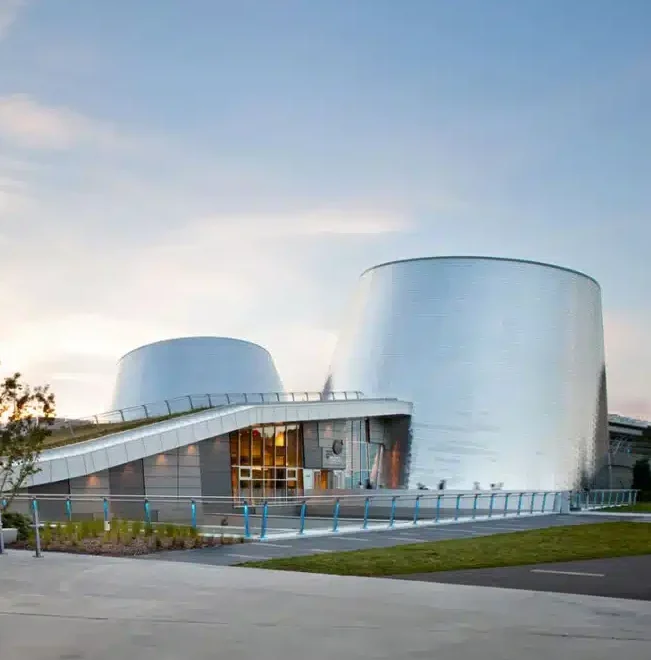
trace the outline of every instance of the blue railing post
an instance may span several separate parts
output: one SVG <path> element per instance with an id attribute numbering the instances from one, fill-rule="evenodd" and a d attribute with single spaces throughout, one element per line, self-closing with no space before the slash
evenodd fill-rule
<path id="1" fill-rule="evenodd" d="M 541 512 L 544 513 L 545 511 L 546 502 L 548 494 L 548 492 L 545 492 L 543 496 L 542 507 Z"/>
<path id="2" fill-rule="evenodd" d="M 108 532 L 109 526 L 109 503 L 107 498 L 103 498 L 103 508 L 104 530 Z"/>
<path id="3" fill-rule="evenodd" d="M 245 500 L 243 504 L 244 531 L 244 535 L 247 539 L 251 537 L 250 524 L 250 514 L 248 501 Z"/>
<path id="4" fill-rule="evenodd" d="M 266 538 L 267 532 L 268 507 L 268 502 L 265 500 L 263 504 L 262 518 L 261 522 L 261 526 L 260 539 Z"/>
<path id="5" fill-rule="evenodd" d="M 301 507 L 300 516 L 300 525 L 299 534 L 304 534 L 305 528 L 305 522 L 307 505 L 307 501 L 305 499 L 302 503 Z"/>
<path id="6" fill-rule="evenodd" d="M 418 524 L 419 511 L 420 507 L 420 496 L 419 494 L 416 498 L 414 513 L 413 524 L 416 525 Z"/>
<path id="7" fill-rule="evenodd" d="M 338 525 L 340 506 L 340 501 L 338 497 L 335 502 L 335 505 L 333 515 L 333 524 L 332 531 L 337 533 L 338 529 Z"/>
<path id="8" fill-rule="evenodd" d="M 67 520 L 70 521 L 72 520 L 72 506 L 71 499 L 72 498 L 68 497 L 65 502 L 66 514 Z"/>
<path id="9" fill-rule="evenodd" d="M 150 504 L 148 499 L 144 499 L 144 505 L 145 523 L 147 524 L 151 524 L 151 517 Z"/>
<path id="10" fill-rule="evenodd" d="M 508 502 L 510 494 L 511 493 L 507 493 L 505 494 L 504 509 L 504 515 L 505 517 L 508 513 Z"/>
<path id="11" fill-rule="evenodd" d="M 193 498 L 193 500 L 191 500 L 191 524 L 192 528 L 196 530 L 197 526 L 197 509 L 196 502 Z"/>
<path id="12" fill-rule="evenodd" d="M 40 525 L 38 505 L 36 498 L 32 498 L 32 511 L 34 527 L 35 535 L 35 557 L 38 558 L 42 557 L 41 548 L 40 529 Z"/>
<path id="13" fill-rule="evenodd" d="M 489 517 L 492 517 L 494 503 L 495 497 L 495 493 L 491 493 L 489 505 Z"/>
<path id="14" fill-rule="evenodd" d="M 603 489 L 601 492 L 601 499 L 600 503 L 603 508 L 605 497 L 605 492 Z"/>
<path id="15" fill-rule="evenodd" d="M 530 512 L 528 513 L 533 514 L 534 508 L 536 492 L 532 492 L 531 495 Z"/>
<path id="16" fill-rule="evenodd" d="M 440 514 L 441 502 L 443 497 L 440 493 L 437 497 L 436 507 L 435 522 L 438 523 L 440 519 Z"/>
<path id="17" fill-rule="evenodd" d="M 522 501 L 524 493 L 521 492 L 519 496 L 517 510 L 517 515 L 520 515 L 521 513 Z"/>
<path id="18" fill-rule="evenodd" d="M 395 519 L 396 503 L 397 497 L 393 495 L 392 499 L 390 517 L 389 526 L 390 528 L 394 527 Z"/>
<path id="19" fill-rule="evenodd" d="M 3 512 L 6 508 L 6 500 L 4 497 L 1 501 L 0 516 L 0 555 L 4 553 L 5 549 L 4 540 L 2 517 Z"/>
<path id="20" fill-rule="evenodd" d="M 370 498 L 366 496 L 365 501 L 364 510 L 364 514 L 363 529 L 367 529 L 368 527 L 369 510 L 370 502 Z"/>
<path id="21" fill-rule="evenodd" d="M 476 515 L 477 505 L 479 494 L 475 494 L 474 496 L 472 512 L 472 519 L 475 519 Z"/>
<path id="22" fill-rule="evenodd" d="M 462 494 L 458 494 L 456 498 L 455 514 L 454 519 L 454 520 L 458 520 L 459 514 L 460 504 L 462 496 Z"/>

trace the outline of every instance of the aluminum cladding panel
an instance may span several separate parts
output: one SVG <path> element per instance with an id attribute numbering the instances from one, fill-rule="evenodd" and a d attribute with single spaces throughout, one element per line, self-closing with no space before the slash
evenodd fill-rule
<path id="1" fill-rule="evenodd" d="M 444 478 L 448 488 L 472 488 L 477 481 L 482 489 L 501 482 L 505 489 L 557 489 L 574 487 L 590 479 L 607 450 L 607 413 L 601 296 L 599 284 L 587 276 L 554 266 L 514 260 L 466 257 L 446 257 L 401 261 L 374 267 L 363 274 L 332 362 L 326 390 L 358 389 L 368 396 L 391 396 L 413 401 L 412 438 L 407 485 L 414 488 L 420 482 L 432 488 Z"/>
<path id="2" fill-rule="evenodd" d="M 192 394 L 278 392 L 283 390 L 282 383 L 271 356 L 267 350 L 258 345 L 237 339 L 214 337 L 190 337 L 162 341 L 143 346 L 128 353 L 119 360 L 112 408 L 117 410 Z"/>

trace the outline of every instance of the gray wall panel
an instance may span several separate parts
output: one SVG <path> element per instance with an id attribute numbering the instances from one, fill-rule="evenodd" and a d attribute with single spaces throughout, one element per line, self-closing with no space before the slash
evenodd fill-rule
<path id="1" fill-rule="evenodd" d="M 128 519 L 144 519 L 144 509 L 145 485 L 142 460 L 137 460 L 108 469 L 110 491 L 111 495 L 136 496 L 143 498 L 138 501 L 121 501 L 115 500 L 111 501 L 111 516 Z"/>
<path id="2" fill-rule="evenodd" d="M 230 497 L 232 494 L 229 435 L 223 435 L 215 438 L 205 440 L 198 443 L 200 459 L 201 493 L 204 497 Z"/>
<path id="3" fill-rule="evenodd" d="M 66 509 L 64 501 L 55 501 L 43 499 L 38 499 L 38 508 L 40 520 L 45 521 L 51 520 L 54 521 L 60 521 L 66 519 Z M 70 495 L 70 483 L 68 479 L 62 481 L 49 483 L 27 489 L 29 495 Z"/>
<path id="4" fill-rule="evenodd" d="M 109 473 L 105 470 L 88 476 L 75 478 L 70 480 L 70 495 L 83 495 L 104 496 L 110 494 Z M 79 515 L 89 517 L 89 516 L 103 518 L 103 505 L 101 500 L 97 501 L 75 501 L 73 504 L 73 516 Z"/>
<path id="5" fill-rule="evenodd" d="M 322 465 L 322 454 L 319 442 L 318 426 L 317 422 L 303 422 L 304 468 L 315 469 L 319 469 Z"/>
<path id="6" fill-rule="evenodd" d="M 191 519 L 191 499 L 201 496 L 201 480 L 199 462 L 200 458 L 197 445 L 190 445 L 154 456 L 145 458 L 143 462 L 145 489 L 151 504 L 152 515 L 160 522 L 178 522 L 189 523 Z M 188 497 L 187 501 L 176 502 L 156 501 L 156 497 L 178 497 Z M 198 520 L 202 514 L 202 503 L 196 502 Z"/>

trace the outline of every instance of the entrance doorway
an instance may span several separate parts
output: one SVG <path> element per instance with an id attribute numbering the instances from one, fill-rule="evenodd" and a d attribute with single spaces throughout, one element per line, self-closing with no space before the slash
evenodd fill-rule
<path id="1" fill-rule="evenodd" d="M 321 469 L 323 470 L 314 470 L 313 475 L 313 489 L 316 491 L 323 491 L 332 489 L 335 487 L 334 480 L 334 473 L 330 470 Z"/>
<path id="2" fill-rule="evenodd" d="M 241 429 L 230 434 L 231 471 L 233 496 L 253 502 L 265 499 L 284 499 L 303 495 L 303 457 L 301 428 L 299 424 L 284 424 L 282 425 L 266 425 Z"/>

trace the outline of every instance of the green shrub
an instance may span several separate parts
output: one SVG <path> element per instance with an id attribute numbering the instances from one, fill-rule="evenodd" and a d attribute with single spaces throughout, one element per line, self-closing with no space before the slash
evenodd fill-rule
<path id="1" fill-rule="evenodd" d="M 134 537 L 138 537 L 141 535 L 142 531 L 142 522 L 140 521 L 134 521 L 132 524 L 132 533 Z"/>
<path id="2" fill-rule="evenodd" d="M 93 538 L 97 538 L 103 533 L 104 529 L 104 519 L 100 520 L 93 520 L 90 524 L 90 536 Z"/>
<path id="3" fill-rule="evenodd" d="M 176 534 L 176 526 L 168 523 L 164 525 L 164 532 L 166 537 L 173 538 Z"/>
<path id="4" fill-rule="evenodd" d="M 2 515 L 2 521 L 3 527 L 17 529 L 17 537 L 19 541 L 27 541 L 31 530 L 31 526 L 32 522 L 30 517 L 16 512 L 4 512 Z"/>
<path id="5" fill-rule="evenodd" d="M 80 539 L 85 539 L 91 537 L 92 529 L 90 521 L 82 521 L 79 530 L 79 535 Z"/>
<path id="6" fill-rule="evenodd" d="M 154 529 L 151 523 L 146 523 L 144 527 L 144 533 L 145 537 L 150 537 L 154 534 Z"/>
<path id="7" fill-rule="evenodd" d="M 44 545 L 49 545 L 52 540 L 52 529 L 48 523 L 44 523 L 43 528 L 40 533 L 41 541 Z"/>

